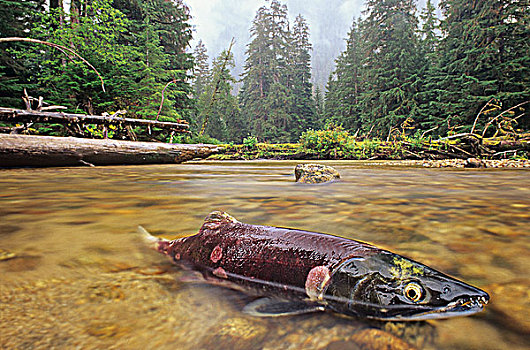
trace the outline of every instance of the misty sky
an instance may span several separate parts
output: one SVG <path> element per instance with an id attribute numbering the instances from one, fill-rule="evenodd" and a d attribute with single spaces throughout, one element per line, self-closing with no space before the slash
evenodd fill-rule
<path id="1" fill-rule="evenodd" d="M 313 46 L 313 77 L 320 85 L 324 85 L 330 72 L 333 68 L 335 59 L 345 46 L 344 41 L 354 19 L 360 15 L 363 9 L 364 0 L 283 0 L 288 8 L 291 25 L 298 14 L 302 14 L 309 23 L 311 39 Z M 192 18 L 191 23 L 194 27 L 194 40 L 191 44 L 194 48 L 198 39 L 202 39 L 208 50 L 210 58 L 216 56 L 224 49 L 228 48 L 231 38 L 235 37 L 236 43 L 234 50 L 236 65 L 235 74 L 240 74 L 244 63 L 246 46 L 250 41 L 249 28 L 258 8 L 269 3 L 265 0 L 183 0 L 191 9 Z M 426 1 L 420 0 L 422 4 Z"/>

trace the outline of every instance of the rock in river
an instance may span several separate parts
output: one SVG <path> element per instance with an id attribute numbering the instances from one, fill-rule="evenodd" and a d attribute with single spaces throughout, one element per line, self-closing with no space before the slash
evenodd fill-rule
<path id="1" fill-rule="evenodd" d="M 300 164 L 295 167 L 295 174 L 296 182 L 307 183 L 312 184 L 329 182 L 340 178 L 340 175 L 338 171 L 332 167 L 318 164 Z"/>

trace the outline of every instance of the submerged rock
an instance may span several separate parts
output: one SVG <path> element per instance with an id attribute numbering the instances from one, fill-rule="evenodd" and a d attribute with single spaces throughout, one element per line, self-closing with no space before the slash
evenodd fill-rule
<path id="1" fill-rule="evenodd" d="M 381 330 L 372 328 L 370 329 L 365 329 L 353 335 L 352 339 L 361 349 L 366 350 L 377 350 L 381 349 L 394 350 L 414 350 L 415 348 L 406 342 L 398 338 L 391 334 Z"/>
<path id="2" fill-rule="evenodd" d="M 466 168 L 486 168 L 487 166 L 485 162 L 479 159 L 473 158 L 469 158 L 465 161 L 464 166 Z"/>
<path id="3" fill-rule="evenodd" d="M 332 167 L 319 164 L 300 164 L 295 167 L 295 176 L 296 182 L 313 184 L 329 182 L 340 178 L 340 175 L 338 171 Z"/>
<path id="4" fill-rule="evenodd" d="M 206 337 L 204 344 L 204 348 L 217 349 L 250 349 L 259 348 L 268 331 L 266 327 L 262 324 L 260 320 L 236 317 L 234 318 L 229 318 L 212 330 L 210 336 Z"/>
<path id="5" fill-rule="evenodd" d="M 487 289 L 491 294 L 493 302 L 490 307 L 490 311 L 498 322 L 503 324 L 506 327 L 517 333 L 526 335 L 530 335 L 530 320 L 528 317 L 528 310 L 530 307 L 530 279 L 521 279 L 510 282 L 489 285 Z"/>
<path id="6" fill-rule="evenodd" d="M 0 261 L 3 261 L 12 259 L 16 257 L 16 254 L 9 251 L 5 250 L 1 248 L 0 249 Z"/>

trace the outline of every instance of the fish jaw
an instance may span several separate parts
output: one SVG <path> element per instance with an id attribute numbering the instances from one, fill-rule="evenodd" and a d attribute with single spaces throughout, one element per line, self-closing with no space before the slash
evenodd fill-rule
<path id="1" fill-rule="evenodd" d="M 377 319 L 387 321 L 420 321 L 438 319 L 443 319 L 455 317 L 459 317 L 472 315 L 481 312 L 489 301 L 489 295 L 484 292 L 485 295 L 480 295 L 460 298 L 448 304 L 447 306 L 435 308 L 425 312 L 408 315 L 401 315 L 388 318 L 382 317 Z"/>
<path id="2" fill-rule="evenodd" d="M 332 308 L 336 311 L 353 316 L 388 321 L 413 321 L 448 318 L 458 316 L 468 316 L 482 311 L 489 300 L 489 296 L 486 292 L 414 261 L 390 252 L 382 251 L 369 257 L 348 259 L 334 269 L 324 297 Z M 411 285 L 416 294 L 406 294 Z"/>

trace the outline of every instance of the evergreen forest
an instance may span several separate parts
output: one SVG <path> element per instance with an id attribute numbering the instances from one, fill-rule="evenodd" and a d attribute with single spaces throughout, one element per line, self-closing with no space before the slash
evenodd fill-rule
<path id="1" fill-rule="evenodd" d="M 71 112 L 97 114 L 125 110 L 128 117 L 154 119 L 157 115 L 163 92 L 162 120 L 173 121 L 185 118 L 190 125 L 193 135 L 179 138 L 179 142 L 205 142 L 242 143 L 251 140 L 270 143 L 290 143 L 314 136 L 317 130 L 340 130 L 359 137 L 386 140 L 405 134 L 441 136 L 483 130 L 487 137 L 499 132 L 522 132 L 530 127 L 529 109 L 530 91 L 530 5 L 524 0 L 440 0 L 440 16 L 430 0 L 420 12 L 415 0 L 366 0 L 364 13 L 352 22 L 350 32 L 345 34 L 346 48 L 340 55 L 325 87 L 313 85 L 311 69 L 312 49 L 309 24 L 302 14 L 291 17 L 285 4 L 278 0 L 271 0 L 259 9 L 251 23 L 243 75 L 234 77 L 231 73 L 235 64 L 231 44 L 216 57 L 209 57 L 207 48 L 200 39 L 194 49 L 190 47 L 193 32 L 190 23 L 190 11 L 184 0 L 72 0 L 68 8 L 62 0 L 0 0 L 0 37 L 26 37 L 58 44 L 72 49 L 94 66 L 104 79 L 106 89 L 102 89 L 97 74 L 77 58 L 54 48 L 21 42 L 0 43 L 0 106 L 21 108 L 24 88 L 32 96 L 42 96 L 48 103 L 66 106 Z M 495 118 L 499 127 L 487 129 Z M 60 132 L 40 129 L 41 133 Z"/>

